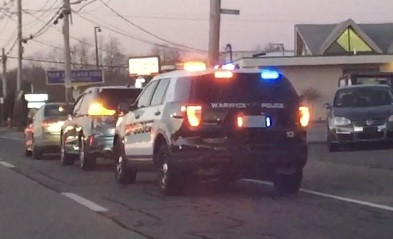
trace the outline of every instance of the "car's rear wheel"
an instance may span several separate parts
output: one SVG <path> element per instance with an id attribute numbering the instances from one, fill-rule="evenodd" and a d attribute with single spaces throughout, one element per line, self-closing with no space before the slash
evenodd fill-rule
<path id="1" fill-rule="evenodd" d="M 275 190 L 279 193 L 289 194 L 293 194 L 299 191 L 302 182 L 303 170 L 301 169 L 296 169 L 295 172 L 289 174 L 277 171 L 275 173 L 273 181 Z"/>
<path id="2" fill-rule="evenodd" d="M 80 139 L 79 144 L 79 152 L 80 168 L 84 170 L 90 170 L 94 168 L 96 163 L 96 157 L 93 155 L 89 154 L 88 149 L 88 147 L 86 147 L 86 142 L 84 137 L 83 135 Z"/>
<path id="3" fill-rule="evenodd" d="M 137 168 L 130 165 L 129 164 L 125 155 L 124 150 L 124 146 L 120 141 L 116 140 L 115 139 L 114 148 L 114 152 L 116 168 L 115 169 L 115 178 L 117 183 L 122 184 L 128 184 L 133 183 L 136 181 L 137 173 Z"/>
<path id="4" fill-rule="evenodd" d="M 155 156 L 158 163 L 158 181 L 161 193 L 165 195 L 175 195 L 180 194 L 183 190 L 185 182 L 185 178 L 184 178 L 182 173 L 177 170 L 172 160 L 170 153 L 166 144 L 161 144 L 158 149 Z"/>
<path id="5" fill-rule="evenodd" d="M 339 149 L 339 144 L 330 142 L 328 142 L 328 146 L 329 152 L 337 152 Z"/>
<path id="6" fill-rule="evenodd" d="M 66 152 L 65 143 L 65 139 L 63 135 L 61 135 L 61 139 L 60 156 L 60 160 L 63 166 L 64 165 L 73 165 L 75 160 L 75 158 L 73 156 Z"/>
<path id="7" fill-rule="evenodd" d="M 33 145 L 32 150 L 32 155 L 33 159 L 39 160 L 42 159 L 43 151 L 43 149 L 42 148 L 35 145 Z"/>
<path id="8" fill-rule="evenodd" d="M 25 149 L 25 156 L 27 157 L 31 157 L 32 155 L 32 151 Z"/>

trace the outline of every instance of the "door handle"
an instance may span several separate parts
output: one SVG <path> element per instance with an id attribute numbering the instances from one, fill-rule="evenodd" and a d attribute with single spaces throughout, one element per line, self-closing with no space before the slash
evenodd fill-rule
<path id="1" fill-rule="evenodd" d="M 162 112 L 158 111 L 156 112 L 155 113 L 156 117 L 157 116 L 161 114 L 161 113 Z"/>
<path id="2" fill-rule="evenodd" d="M 140 117 L 140 115 L 135 115 L 135 119 L 139 119 Z"/>

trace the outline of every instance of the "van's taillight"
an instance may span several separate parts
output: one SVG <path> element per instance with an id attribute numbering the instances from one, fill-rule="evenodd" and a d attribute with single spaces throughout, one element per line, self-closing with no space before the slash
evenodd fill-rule
<path id="1" fill-rule="evenodd" d="M 300 108 L 299 106 L 299 113 L 300 117 L 299 122 L 302 127 L 307 127 L 309 123 L 310 119 L 310 113 L 309 108 L 305 106 L 301 106 Z"/>
<path id="2" fill-rule="evenodd" d="M 202 106 L 200 105 L 189 105 L 187 106 L 182 106 L 181 110 L 185 115 L 190 126 L 195 127 L 197 127 L 201 125 L 202 117 Z"/>

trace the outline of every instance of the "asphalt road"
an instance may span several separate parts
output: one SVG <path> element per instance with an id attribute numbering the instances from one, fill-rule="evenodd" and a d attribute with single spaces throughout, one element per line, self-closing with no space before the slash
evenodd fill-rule
<path id="1" fill-rule="evenodd" d="M 385 149 L 372 150 L 371 148 L 346 149 L 338 153 L 329 153 L 325 144 L 311 144 L 309 152 L 309 162 L 305 169 L 302 191 L 295 195 L 285 196 L 275 194 L 271 185 L 265 182 L 242 180 L 232 187 L 223 189 L 215 181 L 189 185 L 185 196 L 167 197 L 159 195 L 154 173 L 139 173 L 136 184 L 123 186 L 115 184 L 113 169 L 109 164 L 101 163 L 95 171 L 85 172 L 78 168 L 77 163 L 73 166 L 61 166 L 57 156 L 50 156 L 38 161 L 24 157 L 20 133 L 0 132 L 0 238 L 178 238 L 254 238 L 281 239 L 299 238 L 303 239 L 336 238 L 393 238 L 393 150 Z"/>

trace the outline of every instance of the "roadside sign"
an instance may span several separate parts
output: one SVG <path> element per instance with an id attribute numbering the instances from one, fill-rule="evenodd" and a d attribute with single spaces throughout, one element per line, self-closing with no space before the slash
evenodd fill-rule
<path id="1" fill-rule="evenodd" d="M 240 15 L 240 10 L 236 9 L 220 9 L 220 13 L 222 14 L 231 15 Z"/>
<path id="2" fill-rule="evenodd" d="M 150 56 L 146 57 L 130 57 L 129 60 L 129 75 L 132 76 L 148 76 L 158 74 L 160 71 L 160 60 L 158 56 Z"/>
<path id="3" fill-rule="evenodd" d="M 25 93 L 24 98 L 27 102 L 43 102 L 48 101 L 49 97 L 48 94 L 26 94 Z"/>
<path id="4" fill-rule="evenodd" d="M 72 70 L 71 73 L 71 84 L 76 84 L 83 83 L 81 84 L 92 83 L 104 83 L 104 75 L 102 70 L 98 69 L 90 69 L 86 70 Z M 64 85 L 64 82 L 65 74 L 64 70 L 58 70 L 54 71 L 48 71 L 46 72 L 47 80 L 47 84 L 50 85 Z"/>

